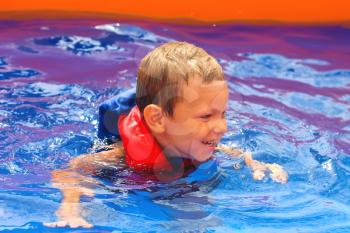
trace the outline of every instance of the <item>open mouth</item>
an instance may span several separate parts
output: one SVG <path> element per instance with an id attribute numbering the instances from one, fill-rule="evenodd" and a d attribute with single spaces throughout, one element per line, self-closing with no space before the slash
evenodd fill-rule
<path id="1" fill-rule="evenodd" d="M 208 141 L 202 141 L 202 143 L 208 146 L 216 148 L 215 147 L 217 146 L 217 142 L 214 140 L 210 140 Z"/>

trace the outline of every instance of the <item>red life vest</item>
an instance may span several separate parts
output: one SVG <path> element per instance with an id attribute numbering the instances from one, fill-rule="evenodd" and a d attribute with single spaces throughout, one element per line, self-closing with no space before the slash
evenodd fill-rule
<path id="1" fill-rule="evenodd" d="M 164 155 L 160 146 L 152 134 L 144 121 L 140 111 L 137 106 L 134 106 L 128 115 L 122 115 L 119 117 L 118 124 L 119 131 L 126 155 L 126 162 L 128 166 L 137 172 L 155 175 L 158 180 L 163 181 L 167 181 L 179 178 L 194 170 L 194 164 L 191 159 L 175 158 L 169 159 Z"/>

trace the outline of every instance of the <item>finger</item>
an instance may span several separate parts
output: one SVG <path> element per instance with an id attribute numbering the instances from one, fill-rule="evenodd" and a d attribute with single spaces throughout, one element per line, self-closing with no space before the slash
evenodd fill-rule
<path id="1" fill-rule="evenodd" d="M 65 221 L 59 221 L 55 222 L 47 223 L 42 224 L 47 227 L 63 227 L 67 226 L 67 222 Z"/>
<path id="2" fill-rule="evenodd" d="M 56 223 L 55 222 L 52 222 L 48 223 L 43 223 L 44 226 L 49 227 L 55 227 L 56 225 Z"/>
<path id="3" fill-rule="evenodd" d="M 75 223 L 71 223 L 70 222 L 69 227 L 73 228 L 77 228 L 81 226 L 80 224 Z"/>
<path id="4" fill-rule="evenodd" d="M 265 171 L 269 168 L 268 164 L 267 164 L 260 162 L 256 161 L 252 161 L 250 167 L 251 165 L 251 169 L 254 171 L 261 170 L 261 171 Z"/>
<path id="5" fill-rule="evenodd" d="M 83 226 L 83 227 L 88 228 L 92 228 L 93 226 L 93 225 L 89 223 L 85 223 Z"/>
<path id="6" fill-rule="evenodd" d="M 81 220 L 82 221 L 78 221 L 72 222 L 68 225 L 72 228 L 76 228 L 80 227 L 87 228 L 92 228 L 93 226 L 93 225 L 85 221 Z"/>
<path id="7" fill-rule="evenodd" d="M 286 173 L 284 174 L 280 177 L 280 179 L 283 184 L 287 183 L 288 179 L 288 175 Z"/>
<path id="8" fill-rule="evenodd" d="M 260 170 L 257 170 L 253 172 L 253 178 L 256 180 L 261 180 L 265 177 L 265 173 L 264 172 Z"/>
<path id="9" fill-rule="evenodd" d="M 60 221 L 56 222 L 56 227 L 66 227 L 68 225 L 67 221 Z"/>
<path id="10" fill-rule="evenodd" d="M 284 172 L 275 172 L 270 174 L 271 179 L 277 182 L 284 184 L 287 182 L 287 174 Z"/>
<path id="11" fill-rule="evenodd" d="M 266 164 L 267 168 L 272 172 L 274 173 L 275 172 L 284 172 L 282 167 L 279 165 L 275 163 L 271 164 Z"/>

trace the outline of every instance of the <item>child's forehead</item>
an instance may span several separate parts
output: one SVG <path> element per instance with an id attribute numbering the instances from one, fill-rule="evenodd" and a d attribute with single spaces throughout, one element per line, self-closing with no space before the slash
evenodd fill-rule
<path id="1" fill-rule="evenodd" d="M 228 98 L 228 91 L 227 86 L 225 81 L 221 80 L 216 80 L 209 83 L 193 83 L 185 84 L 182 88 L 181 100 L 177 104 L 178 107 L 173 110 L 178 111 L 176 110 L 185 111 L 198 112 L 205 111 L 216 111 L 214 110 L 221 111 L 226 110 L 227 106 Z"/>
<path id="2" fill-rule="evenodd" d="M 224 94 L 227 90 L 227 84 L 225 80 L 214 80 L 207 83 L 203 82 L 203 80 L 199 78 L 192 78 L 186 83 L 181 84 L 179 90 L 182 99 L 188 102 L 193 102 L 197 100 L 201 99 L 201 97 L 211 96 L 213 97 L 218 96 Z M 206 99 L 205 97 L 204 100 Z"/>

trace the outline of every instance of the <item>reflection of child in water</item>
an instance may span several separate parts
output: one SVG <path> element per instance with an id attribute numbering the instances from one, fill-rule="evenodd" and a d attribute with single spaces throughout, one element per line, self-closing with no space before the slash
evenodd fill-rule
<path id="1" fill-rule="evenodd" d="M 283 183 L 287 182 L 287 175 L 280 165 L 274 164 L 266 164 L 253 159 L 251 153 L 221 145 L 217 146 L 222 136 L 227 130 L 225 115 L 228 99 L 228 89 L 221 67 L 213 57 L 209 55 L 202 49 L 184 42 L 170 42 L 155 49 L 143 58 L 140 64 L 138 72 L 136 94 L 136 105 L 129 112 L 119 117 L 117 127 L 120 140 L 110 146 L 110 150 L 93 154 L 81 155 L 71 161 L 68 169 L 53 171 L 53 186 L 61 189 L 63 196 L 62 202 L 57 214 L 59 221 L 44 224 L 51 227 L 91 227 L 93 226 L 80 216 L 79 202 L 81 195 L 93 196 L 93 190 L 83 187 L 80 183 L 85 182 L 97 183 L 94 179 L 85 175 L 95 175 L 97 170 L 104 166 L 118 163 L 119 159 L 125 156 L 126 162 L 130 168 L 140 173 L 146 173 L 163 182 L 182 177 L 194 170 L 197 165 L 208 160 L 212 157 L 215 150 L 220 150 L 232 156 L 244 156 L 245 163 L 252 169 L 254 179 L 261 180 L 265 175 L 265 171 L 270 171 L 270 177 L 277 182 Z M 117 103 L 122 104 L 127 100 L 123 99 Z"/>

